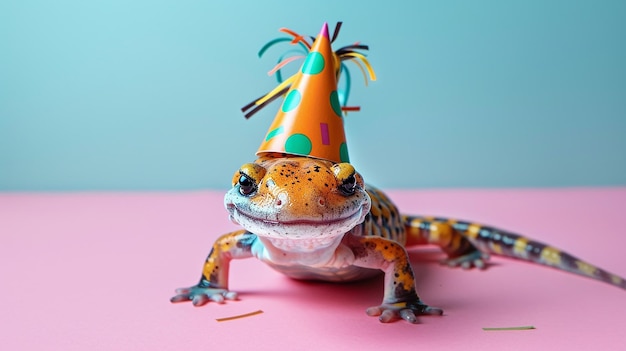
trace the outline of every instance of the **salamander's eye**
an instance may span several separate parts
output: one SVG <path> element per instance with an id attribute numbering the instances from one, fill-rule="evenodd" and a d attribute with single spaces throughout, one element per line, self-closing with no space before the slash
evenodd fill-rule
<path id="1" fill-rule="evenodd" d="M 355 194 L 358 190 L 364 186 L 363 180 L 353 166 L 348 163 L 339 163 L 332 166 L 331 168 L 338 182 L 338 191 L 347 196 Z"/>
<path id="2" fill-rule="evenodd" d="M 248 163 L 241 166 L 241 167 L 238 171 L 234 173 L 232 180 L 232 186 L 238 189 L 239 193 L 245 196 L 249 196 L 256 192 L 258 188 L 258 184 L 263 181 L 266 171 L 266 169 L 262 166 L 258 164 L 252 163 Z"/>
<path id="3" fill-rule="evenodd" d="M 346 195 L 353 195 L 357 186 L 357 181 L 355 176 L 354 175 L 350 175 L 341 183 L 339 187 L 340 191 Z"/>
<path id="4" fill-rule="evenodd" d="M 238 182 L 239 187 L 239 191 L 242 195 L 247 196 L 248 196 L 255 192 L 257 188 L 255 181 L 244 173 L 240 173 L 240 176 Z"/>

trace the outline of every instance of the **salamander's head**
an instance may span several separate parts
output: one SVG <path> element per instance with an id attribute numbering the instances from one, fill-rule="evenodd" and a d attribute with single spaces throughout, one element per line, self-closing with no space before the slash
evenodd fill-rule
<path id="1" fill-rule="evenodd" d="M 270 240 L 276 247 L 291 250 L 306 250 L 329 245 L 348 231 L 363 221 L 371 206 L 370 198 L 364 188 L 363 180 L 351 164 L 333 162 L 305 157 L 277 157 L 268 156 L 259 158 L 256 162 L 245 164 L 233 176 L 233 186 L 225 196 L 225 204 L 232 220 L 258 236 Z"/>

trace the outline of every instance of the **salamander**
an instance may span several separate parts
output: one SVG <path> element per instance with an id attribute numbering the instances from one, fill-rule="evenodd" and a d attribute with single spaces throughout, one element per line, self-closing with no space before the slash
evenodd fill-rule
<path id="1" fill-rule="evenodd" d="M 553 247 L 507 231 L 471 222 L 445 218 L 403 215 L 383 192 L 365 183 L 363 178 L 350 163 L 340 163 L 314 158 L 275 153 L 262 155 L 254 162 L 244 164 L 234 175 L 231 189 L 226 193 L 224 203 L 231 220 L 244 228 L 224 235 L 216 240 L 204 264 L 200 281 L 194 286 L 178 289 L 171 302 L 191 301 L 195 306 L 202 306 L 211 301 L 221 303 L 239 298 L 227 287 L 230 260 L 254 257 L 291 278 L 343 282 L 367 278 L 382 272 L 384 276 L 384 295 L 381 303 L 366 310 L 367 315 L 378 317 L 382 323 L 402 319 L 415 324 L 419 315 L 442 315 L 442 309 L 427 305 L 417 294 L 413 269 L 410 263 L 406 248 L 418 245 L 431 244 L 440 247 L 447 257 L 445 263 L 451 266 L 470 268 L 485 268 L 489 255 L 499 255 L 521 259 L 589 277 L 626 289 L 626 280 Z"/>

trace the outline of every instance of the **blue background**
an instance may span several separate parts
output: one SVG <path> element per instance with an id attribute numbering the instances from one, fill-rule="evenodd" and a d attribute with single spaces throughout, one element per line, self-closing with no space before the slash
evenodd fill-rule
<path id="1" fill-rule="evenodd" d="M 224 189 L 240 164 L 251 161 L 279 106 L 277 101 L 247 122 L 238 109 L 275 86 L 275 79 L 265 74 L 289 45 L 277 46 L 261 59 L 255 55 L 263 44 L 280 35 L 277 28 L 284 27 L 315 36 L 323 23 L 345 22 L 336 45 L 346 45 L 358 40 L 370 45 L 369 59 L 380 79 L 364 88 L 359 72 L 353 69 L 354 86 L 350 103 L 363 109 L 346 117 L 351 160 L 370 182 L 383 187 L 534 187 L 626 185 L 626 1 L 425 1 L 399 2 L 323 1 L 294 3 L 287 1 L 6 1 L 0 2 L 0 191 Z"/>

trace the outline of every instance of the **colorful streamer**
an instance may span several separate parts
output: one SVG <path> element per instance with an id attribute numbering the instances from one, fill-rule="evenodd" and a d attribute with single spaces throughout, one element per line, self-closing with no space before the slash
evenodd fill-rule
<path id="1" fill-rule="evenodd" d="M 248 104 L 241 109 L 245 117 L 249 118 L 273 101 L 287 93 L 296 76 L 295 74 L 286 79 L 283 79 L 282 70 L 291 63 L 307 56 L 315 40 L 314 36 L 308 39 L 294 31 L 286 28 L 281 28 L 279 31 L 289 35 L 292 37 L 283 37 L 274 39 L 265 44 L 258 53 L 258 57 L 262 57 L 269 49 L 277 44 L 288 42 L 292 45 L 297 45 L 298 49 L 290 50 L 279 57 L 276 65 L 267 73 L 270 75 L 275 74 L 277 80 L 279 84 L 276 88 Z M 349 71 L 344 61 L 349 61 L 355 63 L 363 75 L 366 87 L 369 80 L 375 81 L 377 77 L 366 56 L 358 51 L 366 51 L 370 49 L 367 45 L 363 45 L 357 42 L 351 45 L 342 47 L 334 52 L 335 60 L 340 63 L 337 73 L 337 77 L 339 81 L 343 81 L 342 89 L 338 91 L 339 99 L 343 113 L 346 114 L 350 111 L 360 111 L 360 106 L 347 106 L 351 85 L 351 79 Z M 343 22 L 338 22 L 332 35 L 331 42 L 335 41 L 339 34 Z M 289 54 L 296 54 L 290 57 Z"/>

